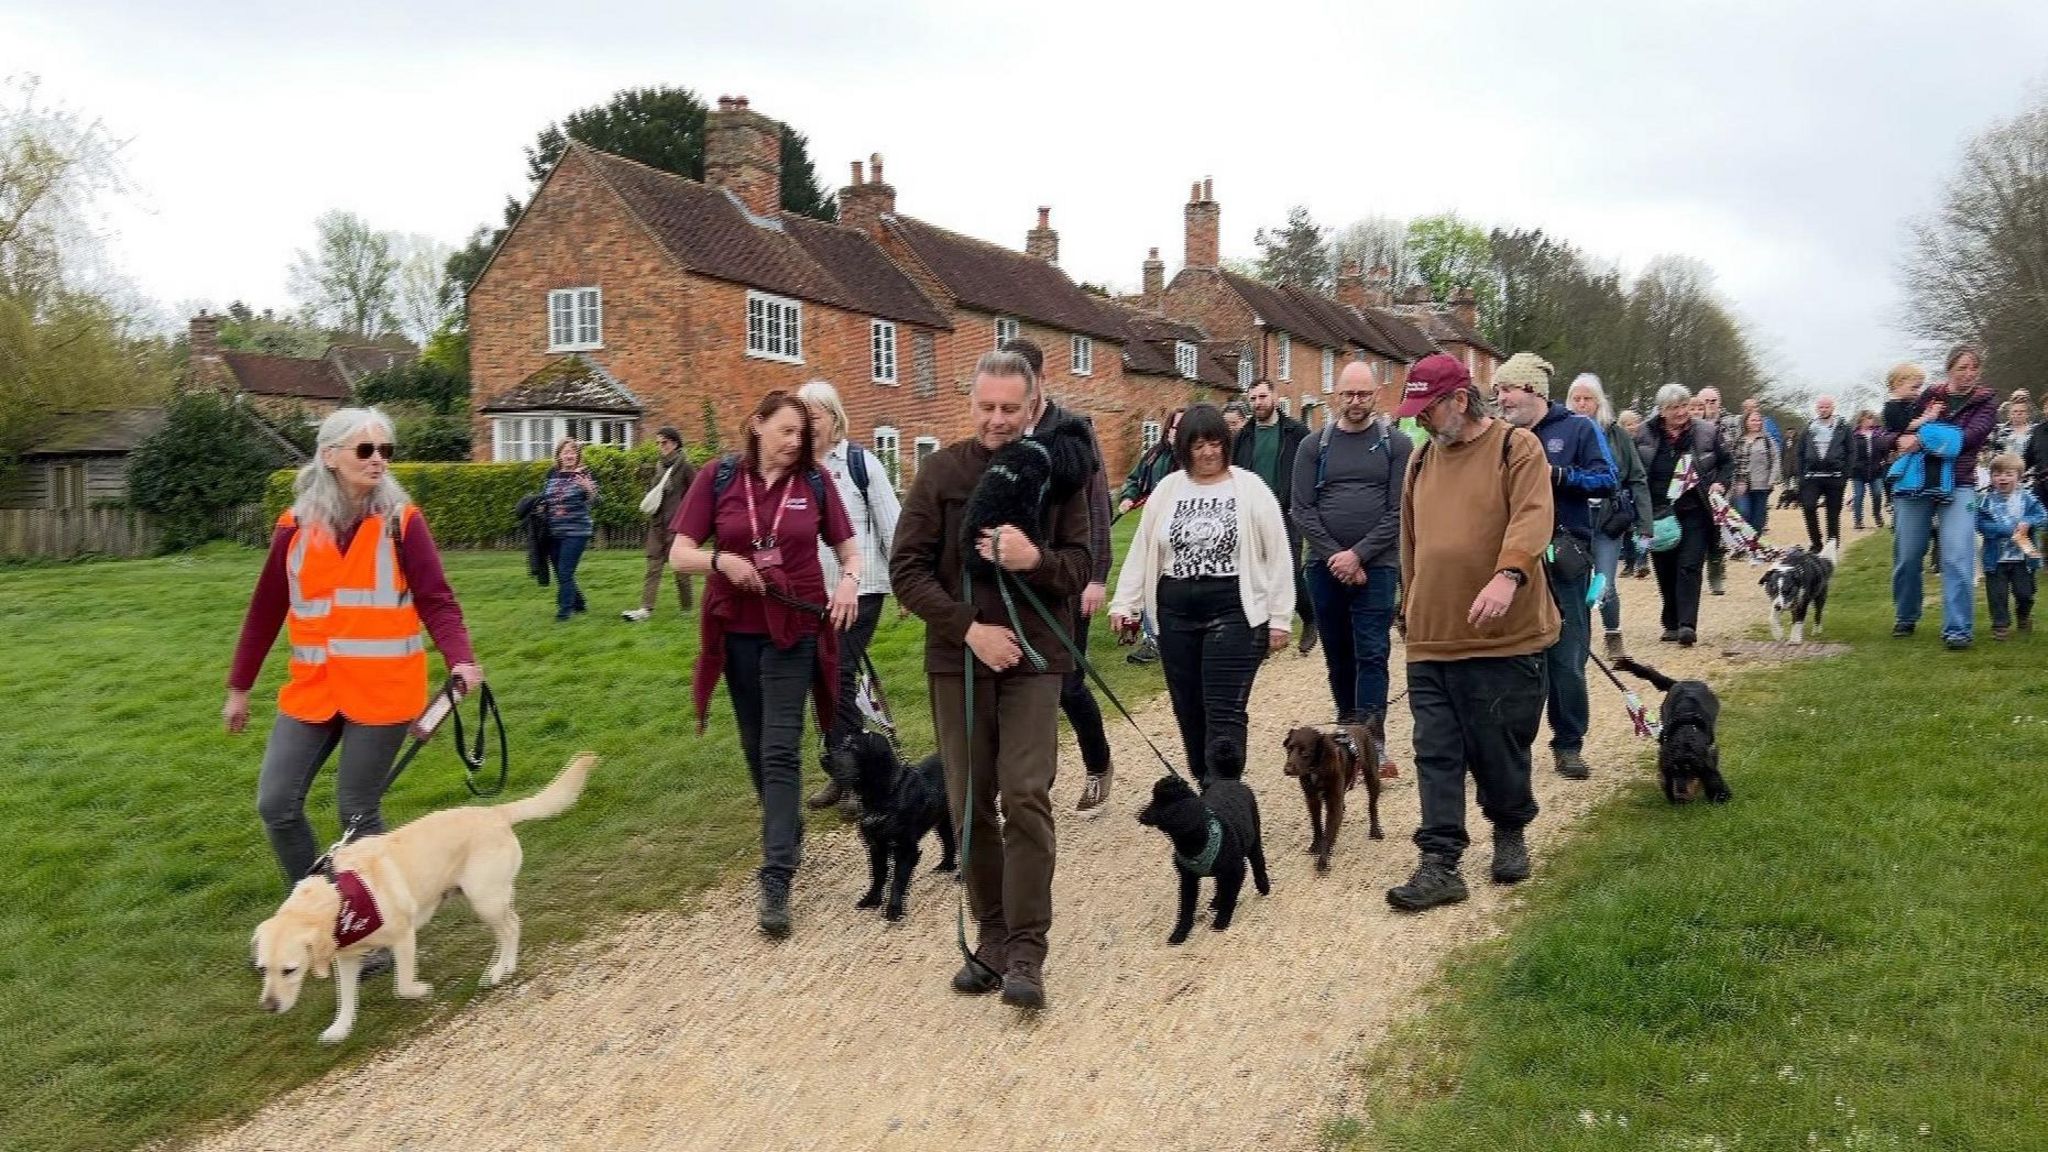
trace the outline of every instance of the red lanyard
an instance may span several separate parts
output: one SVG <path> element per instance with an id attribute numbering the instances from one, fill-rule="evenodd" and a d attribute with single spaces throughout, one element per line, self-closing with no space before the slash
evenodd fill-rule
<path id="1" fill-rule="evenodd" d="M 764 539 L 759 525 L 754 494 L 754 478 L 749 474 L 743 487 L 746 499 L 750 530 L 753 534 L 753 547 L 757 550 L 774 548 L 780 523 L 788 504 L 787 493 L 788 474 L 783 479 L 784 498 L 779 502 Z M 764 495 L 772 494 L 773 486 L 764 486 Z"/>

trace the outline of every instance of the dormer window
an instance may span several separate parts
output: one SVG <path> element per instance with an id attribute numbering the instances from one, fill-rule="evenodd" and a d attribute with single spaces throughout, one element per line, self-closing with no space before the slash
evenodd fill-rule
<path id="1" fill-rule="evenodd" d="M 1198 349 L 1194 343 L 1186 341 L 1175 341 L 1175 359 L 1176 369 L 1181 377 L 1192 380 L 1199 376 Z"/>

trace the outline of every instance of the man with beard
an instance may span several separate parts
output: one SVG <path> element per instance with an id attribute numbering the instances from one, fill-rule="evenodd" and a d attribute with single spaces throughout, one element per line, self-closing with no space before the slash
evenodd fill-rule
<path id="1" fill-rule="evenodd" d="M 1259 380 L 1248 391 L 1251 420 L 1234 437 L 1231 464 L 1259 475 L 1278 501 L 1287 521 L 1293 569 L 1296 575 L 1296 606 L 1303 623 L 1298 650 L 1305 656 L 1317 645 L 1316 611 L 1310 601 L 1300 561 L 1302 545 L 1302 534 L 1290 514 L 1297 449 L 1309 433 L 1305 424 L 1279 411 L 1270 382 Z"/>

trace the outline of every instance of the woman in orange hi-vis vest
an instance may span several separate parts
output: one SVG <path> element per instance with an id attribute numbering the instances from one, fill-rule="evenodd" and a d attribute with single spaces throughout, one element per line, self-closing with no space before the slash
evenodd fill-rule
<path id="1" fill-rule="evenodd" d="M 289 885 L 310 872 L 318 851 L 304 808 L 307 791 L 321 766 L 338 746 L 337 798 L 342 828 L 359 819 L 359 834 L 382 833 L 380 797 L 406 733 L 428 702 L 428 672 L 421 622 L 456 676 L 471 690 L 485 679 L 424 518 L 389 472 L 394 423 L 376 408 L 345 408 L 327 417 L 318 430 L 315 457 L 296 476 L 294 506 L 281 516 L 245 618 L 231 671 L 223 717 L 229 733 L 240 733 L 248 723 L 250 690 L 281 626 L 289 629 L 289 669 L 259 775 L 256 806 Z"/>

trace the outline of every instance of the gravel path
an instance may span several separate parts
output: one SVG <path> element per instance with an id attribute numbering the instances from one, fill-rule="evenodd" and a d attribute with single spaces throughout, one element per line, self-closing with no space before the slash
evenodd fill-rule
<path id="1" fill-rule="evenodd" d="M 1417 813 L 1406 708 L 1396 705 L 1388 734 L 1404 772 L 1382 798 L 1388 840 L 1365 840 L 1362 791 L 1327 875 L 1313 873 L 1300 791 L 1280 774 L 1280 738 L 1296 718 L 1329 714 L 1322 657 L 1287 653 L 1262 670 L 1255 693 L 1249 780 L 1260 796 L 1275 890 L 1267 899 L 1248 893 L 1228 933 L 1198 929 L 1185 947 L 1166 947 L 1176 889 L 1164 839 L 1133 820 L 1154 776 L 1144 746 L 1120 720 L 1111 730 L 1119 773 L 1109 814 L 1091 822 L 1070 816 L 1081 770 L 1069 739 L 1058 789 L 1060 864 L 1047 982 L 1052 1009 L 1028 1020 L 994 1000 L 952 994 L 954 885 L 927 874 L 913 886 L 910 918 L 894 927 L 850 907 L 865 885 L 864 855 L 852 834 L 815 837 L 794 897 L 795 937 L 776 945 L 754 931 L 750 882 L 736 878 L 691 915 L 641 917 L 600 941 L 529 959 L 529 972 L 420 1039 L 285 1097 L 241 1127 L 200 1140 L 203 1149 L 968 1149 L 1002 1148 L 1180 1150 L 1314 1147 L 1317 1123 L 1356 1104 L 1348 1063 L 1412 1003 L 1448 952 L 1497 932 L 1515 894 L 1485 881 L 1485 823 L 1472 809 L 1477 845 L 1465 868 L 1473 899 L 1417 917 L 1390 912 L 1382 893 L 1411 869 Z M 1554 775 L 1539 737 L 1536 786 L 1543 812 L 1530 834 L 1537 870 L 1582 814 L 1629 779 L 1649 779 L 1615 692 L 1593 672 L 1592 781 L 1573 783 Z M 1623 581 L 1629 647 L 1671 675 L 1716 676 L 1732 666 L 1723 656 L 1765 612 L 1753 573 L 1732 567 L 1729 596 L 1704 599 L 1701 646 L 1688 651 L 1655 642 L 1655 581 Z M 1138 716 L 1164 749 L 1178 746 L 1164 694 Z M 289 1024 L 310 1039 L 329 1006 L 317 992 Z M 475 979 L 435 968 L 430 927 L 421 967 L 430 980 Z"/>

